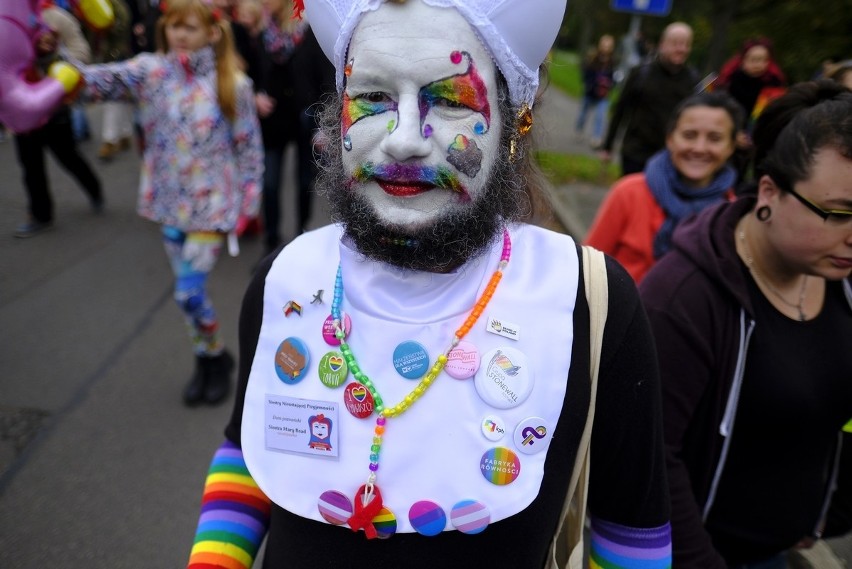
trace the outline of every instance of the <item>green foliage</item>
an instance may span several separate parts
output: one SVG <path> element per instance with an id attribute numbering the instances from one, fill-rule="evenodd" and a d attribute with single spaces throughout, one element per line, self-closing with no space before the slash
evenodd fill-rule
<path id="1" fill-rule="evenodd" d="M 551 85 L 570 96 L 577 98 L 582 97 L 583 89 L 579 58 L 575 53 L 561 50 L 555 50 L 551 53 L 551 57 L 547 67 Z"/>
<path id="2" fill-rule="evenodd" d="M 603 164 L 597 157 L 585 155 L 566 154 L 548 151 L 536 151 L 536 158 L 545 175 L 553 185 L 561 185 L 579 181 L 610 186 L 618 177 L 620 172 L 616 164 Z M 575 99 L 582 97 L 583 89 L 579 57 L 573 52 L 562 50 L 553 50 L 548 66 L 550 88 L 555 88 Z"/>
<path id="3" fill-rule="evenodd" d="M 553 185 L 562 185 L 577 182 L 587 182 L 606 186 L 610 186 L 618 179 L 620 172 L 618 165 L 613 163 L 604 164 L 598 158 L 591 156 L 566 154 L 548 151 L 537 151 L 536 159 L 545 175 Z"/>
<path id="4" fill-rule="evenodd" d="M 811 1 L 789 0 L 674 0 L 671 14 L 665 18 L 642 16 L 641 29 L 645 36 L 656 41 L 665 25 L 676 20 L 685 21 L 694 27 L 695 35 L 691 63 L 704 72 L 719 69 L 724 61 L 736 53 L 744 39 L 764 35 L 774 41 L 777 61 L 791 82 L 809 80 L 828 57 L 852 58 L 852 45 L 849 40 L 849 31 L 852 27 L 852 0 Z M 562 49 L 583 51 L 604 33 L 610 33 L 620 40 L 629 30 L 630 15 L 613 11 L 609 3 L 592 0 L 571 0 L 556 44 Z M 710 49 L 714 40 L 721 42 L 716 51 Z"/>

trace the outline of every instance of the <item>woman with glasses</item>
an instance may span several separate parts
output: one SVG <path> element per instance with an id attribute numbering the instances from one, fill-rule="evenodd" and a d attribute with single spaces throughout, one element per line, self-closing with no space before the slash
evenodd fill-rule
<path id="1" fill-rule="evenodd" d="M 656 337 L 662 381 L 668 475 L 672 500 L 673 566 L 679 569 L 784 568 L 788 549 L 811 546 L 818 537 L 849 532 L 852 436 L 842 430 L 852 416 L 852 113 L 852 92 L 828 81 L 798 84 L 768 106 L 755 126 L 755 191 L 734 202 L 716 206 L 681 224 L 675 232 L 672 250 L 651 269 L 639 288 Z"/>

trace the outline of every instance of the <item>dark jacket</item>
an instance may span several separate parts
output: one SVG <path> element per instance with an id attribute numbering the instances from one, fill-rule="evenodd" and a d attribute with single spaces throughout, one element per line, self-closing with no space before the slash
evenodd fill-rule
<path id="1" fill-rule="evenodd" d="M 589 99 L 597 101 L 601 100 L 607 97 L 614 84 L 614 78 L 615 62 L 612 56 L 607 57 L 601 56 L 596 50 L 584 63 L 582 70 L 582 75 L 584 87 L 584 96 Z"/>
<path id="2" fill-rule="evenodd" d="M 272 114 L 260 120 L 263 133 L 264 145 L 269 148 L 285 146 L 288 142 L 297 140 L 299 130 L 304 127 L 300 116 L 323 98 L 322 94 L 335 91 L 334 69 L 323 53 L 311 29 L 306 26 L 303 36 L 290 53 L 283 57 L 275 57 L 266 51 L 261 41 L 260 76 L 256 83 L 256 90 L 265 92 L 276 101 L 276 106 Z"/>
<path id="3" fill-rule="evenodd" d="M 733 434 L 733 416 L 737 409 L 739 387 L 743 379 L 745 355 L 755 326 L 754 311 L 742 263 L 735 250 L 735 224 L 754 207 L 755 198 L 745 197 L 735 202 L 713 207 L 682 223 L 675 232 L 672 251 L 658 262 L 641 283 L 640 293 L 654 331 L 661 368 L 664 409 L 667 463 L 672 504 L 673 566 L 685 569 L 725 569 L 727 565 L 712 544 L 703 522 L 713 505 L 713 486 L 725 465 L 724 458 Z M 844 283 L 846 297 L 852 309 L 852 288 L 848 278 Z M 839 522 L 850 519 L 837 511 L 833 518 Z M 852 453 L 851 441 L 846 445 L 845 454 Z"/>
<path id="4" fill-rule="evenodd" d="M 621 154 L 633 160 L 644 162 L 652 155 L 664 147 L 666 127 L 670 115 L 680 101 L 693 93 L 699 81 L 698 73 L 692 68 L 685 66 L 673 72 L 656 60 L 635 67 L 629 74 L 613 110 L 603 148 L 608 151 L 612 150 L 617 135 L 620 129 L 624 129 Z"/>

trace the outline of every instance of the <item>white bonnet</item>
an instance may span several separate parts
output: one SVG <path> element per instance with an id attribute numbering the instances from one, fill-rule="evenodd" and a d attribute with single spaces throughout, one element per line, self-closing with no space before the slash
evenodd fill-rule
<path id="1" fill-rule="evenodd" d="M 550 50 L 562 23 L 567 0 L 421 0 L 426 4 L 436 7 L 453 7 L 460 13 L 477 33 L 489 51 L 507 82 L 511 99 L 514 104 L 526 103 L 531 107 L 538 88 L 538 69 Z M 365 12 L 375 10 L 387 0 L 305 0 L 305 11 L 314 33 L 325 54 L 336 68 L 336 82 L 338 90 L 342 90 L 346 52 L 356 25 Z"/>

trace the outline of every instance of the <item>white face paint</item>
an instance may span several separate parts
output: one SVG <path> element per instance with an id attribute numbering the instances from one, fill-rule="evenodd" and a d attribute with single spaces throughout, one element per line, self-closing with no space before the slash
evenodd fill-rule
<path id="1" fill-rule="evenodd" d="M 377 10 L 366 14 L 356 28 L 349 49 L 342 125 L 343 165 L 352 182 L 352 190 L 361 193 L 369 202 L 382 220 L 392 224 L 413 227 L 426 225 L 451 208 L 468 203 L 482 192 L 497 157 L 502 126 L 497 103 L 497 70 L 489 54 L 462 16 L 455 9 L 430 7 L 417 0 L 402 3 L 385 3 Z"/>

